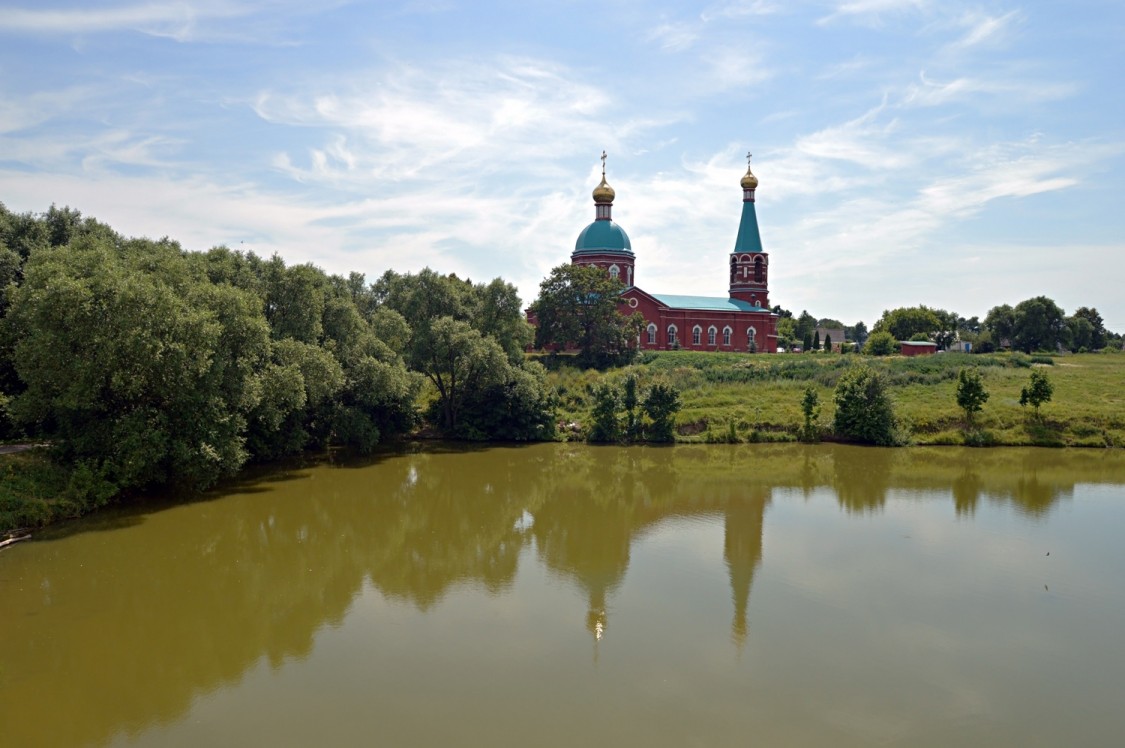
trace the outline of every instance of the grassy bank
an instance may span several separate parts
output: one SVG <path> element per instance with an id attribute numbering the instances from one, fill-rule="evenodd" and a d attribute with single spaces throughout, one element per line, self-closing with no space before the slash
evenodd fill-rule
<path id="1" fill-rule="evenodd" d="M 71 472 L 49 460 L 47 449 L 33 449 L 29 451 L 0 455 L 0 534 L 16 528 L 29 528 L 42 526 L 63 518 L 77 516 L 82 513 L 82 508 L 66 497 Z"/>
<path id="2" fill-rule="evenodd" d="M 880 358 L 817 354 L 762 355 L 680 352 L 646 353 L 642 364 L 606 373 L 561 368 L 551 373 L 551 380 L 560 391 L 560 420 L 582 424 L 588 422 L 592 387 L 602 380 L 619 381 L 633 373 L 643 385 L 661 377 L 679 388 L 683 407 L 677 416 L 678 440 L 689 442 L 726 441 L 794 441 L 802 418 L 800 404 L 805 388 L 812 384 L 820 394 L 820 426 L 830 427 L 834 414 L 833 389 L 847 368 L 863 363 L 885 374 L 896 408 L 915 444 L 960 445 L 970 442 L 981 444 L 1104 447 L 1125 445 L 1125 353 L 1103 353 L 1055 356 L 941 354 L 936 356 Z M 957 373 L 963 366 L 979 369 L 990 398 L 976 418 L 976 429 L 970 433 L 955 398 Z M 1029 408 L 1019 406 L 1020 393 L 1036 365 L 1046 371 L 1054 387 L 1053 399 L 1042 407 L 1042 419 L 1034 418 Z"/>

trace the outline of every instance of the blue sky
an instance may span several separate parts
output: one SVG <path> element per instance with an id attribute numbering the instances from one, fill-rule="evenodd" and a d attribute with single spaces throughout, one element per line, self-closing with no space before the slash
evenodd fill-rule
<path id="1" fill-rule="evenodd" d="M 567 260 L 577 234 L 594 216 L 590 196 L 606 149 L 609 181 L 618 193 L 613 216 L 633 238 L 639 286 L 653 292 L 725 295 L 727 255 L 737 234 L 746 151 L 753 151 L 762 239 L 771 259 L 771 301 L 792 310 L 872 324 L 885 308 L 922 303 L 982 317 L 994 305 L 1047 294 L 1067 310 L 1095 305 L 1113 330 L 1125 332 L 1125 81 L 1125 5 L 1117 0 L 1054 2 L 875 0 L 667 2 L 561 0 L 557 2 L 186 0 L 179 2 L 54 2 L 0 3 L 0 200 L 11 210 L 41 212 L 53 203 L 76 208 L 128 235 L 169 236 L 198 251 L 220 244 L 317 265 L 330 272 L 436 269 L 481 281 L 502 275 L 530 302 L 548 269 Z"/>

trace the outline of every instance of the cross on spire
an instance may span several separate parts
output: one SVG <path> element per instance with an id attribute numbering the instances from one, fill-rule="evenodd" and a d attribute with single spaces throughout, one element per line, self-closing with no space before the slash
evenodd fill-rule
<path id="1" fill-rule="evenodd" d="M 603 180 L 605 177 L 605 171 L 607 155 L 604 149 L 601 156 L 602 166 L 602 172 Z"/>
<path id="2" fill-rule="evenodd" d="M 747 159 L 748 169 L 750 166 L 751 159 L 752 157 L 752 153 L 748 151 L 747 155 Z"/>

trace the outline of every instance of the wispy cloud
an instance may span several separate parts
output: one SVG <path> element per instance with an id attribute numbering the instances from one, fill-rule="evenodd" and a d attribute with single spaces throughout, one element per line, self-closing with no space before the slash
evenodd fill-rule
<path id="1" fill-rule="evenodd" d="M 52 35 L 77 35 L 122 32 L 132 32 L 187 41 L 217 36 L 228 37 L 232 35 L 231 29 L 223 28 L 223 23 L 280 13 L 304 15 L 309 12 L 308 7 L 290 0 L 185 0 L 177 3 L 151 2 L 62 9 L 34 8 L 7 8 L 0 16 L 0 32 Z M 345 0 L 330 0 L 316 5 L 316 12 L 321 12 L 341 4 Z"/>

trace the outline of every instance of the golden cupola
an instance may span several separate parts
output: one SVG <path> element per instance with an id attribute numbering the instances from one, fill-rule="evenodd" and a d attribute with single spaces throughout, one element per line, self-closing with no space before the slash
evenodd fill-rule
<path id="1" fill-rule="evenodd" d="M 605 168 L 606 154 L 604 150 L 602 156 L 602 178 L 600 184 L 594 188 L 592 195 L 595 203 L 602 204 L 607 204 L 612 203 L 615 197 L 615 190 L 606 182 Z"/>

